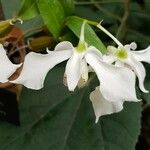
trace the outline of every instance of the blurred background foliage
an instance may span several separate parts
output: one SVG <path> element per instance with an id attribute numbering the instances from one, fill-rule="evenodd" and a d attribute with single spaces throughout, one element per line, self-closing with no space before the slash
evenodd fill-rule
<path id="1" fill-rule="evenodd" d="M 144 48 L 149 45 L 150 39 L 150 31 L 149 27 L 150 23 L 150 16 L 149 14 L 150 4 L 149 0 L 140 0 L 142 1 L 136 0 L 113 0 L 97 1 L 93 0 L 89 1 L 80 1 L 82 0 L 74 2 L 77 4 L 76 10 L 76 14 L 85 18 L 89 18 L 89 19 L 98 21 L 103 20 L 103 26 L 104 26 L 115 35 L 120 39 L 123 44 L 128 43 L 132 41 L 134 41 L 138 43 L 138 48 Z M 99 35 L 102 39 L 103 35 Z M 108 39 L 105 41 L 108 42 Z"/>
<path id="2" fill-rule="evenodd" d="M 124 149 L 129 150 L 133 149 L 138 136 L 140 127 L 139 123 L 140 115 L 140 105 L 136 104 L 125 104 L 125 110 L 119 114 L 115 114 L 101 118 L 99 124 L 93 126 L 94 120 L 94 115 L 88 97 L 89 91 L 93 90 L 94 86 L 90 88 L 86 87 L 79 91 L 77 90 L 73 95 L 69 93 L 59 80 L 62 79 L 64 66 L 60 65 L 49 74 L 47 78 L 45 88 L 40 91 L 32 91 L 24 88 L 20 98 L 20 106 L 21 120 L 22 124 L 20 128 L 12 126 L 6 123 L 1 122 L 0 129 L 2 135 L 0 139 L 0 150 L 40 149 L 69 150 L 85 150 L 83 149 L 92 150 L 120 150 Z M 78 0 L 74 1 L 74 5 L 64 5 L 73 1 L 71 0 L 59 0 L 65 8 L 65 15 L 68 16 L 73 15 L 99 22 L 103 20 L 102 25 L 112 33 L 124 44 L 134 41 L 138 44 L 138 49 L 145 49 L 150 43 L 150 0 Z M 150 150 L 150 94 L 144 94 L 137 89 L 139 98 L 143 98 L 142 109 L 143 107 L 142 128 L 138 143 L 136 145 L 136 150 Z M 36 37 L 42 34 L 40 27 L 44 25 L 42 18 L 39 15 L 34 18 L 25 21 L 23 25 L 18 25 L 25 33 L 29 28 L 34 30 L 29 30 L 28 34 L 25 35 L 25 39 Z M 14 17 L 20 9 L 21 5 L 21 0 L 1 0 L 4 16 L 1 9 L 1 20 Z M 78 39 L 72 31 L 67 27 L 62 30 L 61 36 L 59 40 L 69 40 L 76 44 Z M 98 29 L 93 28 L 96 33 L 106 46 L 109 44 L 114 44 L 111 39 Z M 150 65 L 146 65 L 147 75 L 145 82 L 147 89 L 150 90 Z M 75 111 L 78 111 L 74 114 L 76 119 L 72 120 L 72 115 L 69 114 Z M 51 36 L 51 32 L 47 34 Z M 101 135 L 96 134 L 101 132 Z M 51 139 L 50 144 L 48 139 Z M 62 98 L 62 102 L 59 100 Z M 58 96 L 58 91 L 60 92 Z"/>

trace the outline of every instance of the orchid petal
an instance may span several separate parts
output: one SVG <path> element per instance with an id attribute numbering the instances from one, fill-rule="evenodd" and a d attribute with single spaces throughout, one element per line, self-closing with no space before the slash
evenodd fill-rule
<path id="1" fill-rule="evenodd" d="M 138 101 L 137 97 L 136 99 L 135 84 L 135 75 L 130 69 L 126 68 L 119 68 L 112 65 L 106 64 L 106 63 L 101 61 L 98 59 L 92 54 L 87 54 L 85 57 L 88 64 L 92 65 L 91 66 L 95 71 L 97 75 L 100 82 L 100 90 L 105 99 L 106 99 L 109 101 L 124 101 L 122 100 L 131 101 Z"/>
<path id="2" fill-rule="evenodd" d="M 0 45 L 0 61 L 1 59 L 0 66 L 0 82 L 3 83 L 7 82 L 9 77 L 14 73 L 17 69 L 18 68 L 22 65 L 20 64 L 17 65 L 12 63 L 9 59 L 6 54 L 6 52 L 1 43 Z"/>
<path id="3" fill-rule="evenodd" d="M 109 46 L 108 45 L 107 50 L 110 54 L 115 54 L 116 53 L 118 49 L 115 47 L 113 46 Z"/>
<path id="4" fill-rule="evenodd" d="M 142 91 L 146 93 L 147 93 L 149 92 L 145 89 L 144 85 L 144 81 L 146 74 L 145 69 L 142 63 L 138 61 L 131 55 L 125 62 L 127 63 L 125 64 L 128 64 L 134 71 L 138 78 L 139 82 L 139 86 L 141 90 Z"/>
<path id="5" fill-rule="evenodd" d="M 125 67 L 125 65 L 122 61 L 118 60 L 115 62 L 115 66 L 118 67 Z"/>
<path id="6" fill-rule="evenodd" d="M 124 49 L 128 51 L 128 52 L 131 51 L 131 45 L 130 44 L 126 44 L 124 47 Z"/>
<path id="7" fill-rule="evenodd" d="M 42 88 L 43 86 L 44 81 L 46 76 L 50 69 L 51 69 L 56 65 L 66 60 L 71 56 L 72 52 L 67 50 L 65 51 L 51 51 L 51 53 L 49 54 L 45 54 L 45 55 L 32 52 L 26 55 L 23 68 L 20 75 L 16 80 L 11 81 L 9 82 L 15 83 L 22 84 L 27 87 L 31 89 L 35 89 L 37 90 Z"/>
<path id="8" fill-rule="evenodd" d="M 139 61 L 150 63 L 150 46 L 148 47 L 144 50 L 136 51 L 132 51 L 132 53 L 135 59 Z"/>
<path id="9" fill-rule="evenodd" d="M 71 42 L 67 41 L 63 41 L 63 42 L 58 43 L 55 48 L 54 50 L 56 51 L 65 50 L 73 50 L 74 48 Z"/>
<path id="10" fill-rule="evenodd" d="M 73 54 L 71 57 L 68 61 L 66 67 L 65 74 L 66 72 L 67 82 L 68 88 L 70 91 L 74 91 L 74 90 L 76 87 L 80 79 L 81 75 L 81 61 L 83 56 L 81 55 L 83 54 L 77 53 L 75 50 Z"/>
<path id="11" fill-rule="evenodd" d="M 89 68 L 84 58 L 83 58 L 81 62 L 81 77 L 78 83 L 78 88 L 81 88 L 85 86 L 88 80 L 88 76 Z"/>
<path id="12" fill-rule="evenodd" d="M 93 52 L 91 53 L 95 53 L 95 55 L 96 55 L 102 59 L 103 56 L 101 52 L 100 53 L 100 49 L 99 51 L 96 47 L 92 46 L 89 46 L 86 53 Z"/>
<path id="13" fill-rule="evenodd" d="M 88 78 L 88 75 L 89 69 L 85 60 L 86 59 L 82 59 L 81 64 L 81 76 L 84 81 L 87 82 Z"/>
<path id="14" fill-rule="evenodd" d="M 100 91 L 99 87 L 96 87 L 96 89 L 90 93 L 90 99 L 92 103 L 94 110 L 96 118 L 95 124 L 96 123 L 97 123 L 99 119 L 99 117 L 103 116 L 104 115 L 115 113 L 121 111 L 123 108 L 123 101 L 119 101 L 113 102 L 108 101 L 105 99 Z"/>
<path id="15" fill-rule="evenodd" d="M 103 61 L 109 64 L 110 64 L 114 63 L 117 59 L 114 55 L 110 54 L 111 55 L 104 55 L 103 57 Z"/>
<path id="16" fill-rule="evenodd" d="M 134 42 L 133 41 L 130 45 L 132 50 L 136 50 L 137 48 L 137 44 Z"/>

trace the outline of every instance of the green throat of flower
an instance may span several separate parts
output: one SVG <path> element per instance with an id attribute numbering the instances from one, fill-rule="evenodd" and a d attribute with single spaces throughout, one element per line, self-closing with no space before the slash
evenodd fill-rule
<path id="1" fill-rule="evenodd" d="M 124 49 L 120 49 L 116 52 L 116 56 L 120 59 L 126 59 L 128 56 L 128 54 L 126 50 Z"/>
<path id="2" fill-rule="evenodd" d="M 81 40 L 76 48 L 77 52 L 83 52 L 87 50 L 87 46 L 86 42 L 82 41 Z"/>

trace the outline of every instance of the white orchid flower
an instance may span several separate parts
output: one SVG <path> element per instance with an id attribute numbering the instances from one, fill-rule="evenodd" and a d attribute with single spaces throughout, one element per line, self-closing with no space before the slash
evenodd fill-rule
<path id="1" fill-rule="evenodd" d="M 38 54 L 34 52 L 30 52 L 30 53 L 26 55 L 23 67 L 20 76 L 15 80 L 9 82 L 21 84 L 31 89 L 35 89 L 37 90 L 42 88 L 44 83 L 45 78 L 50 69 L 51 69 L 56 65 L 68 59 L 69 59 L 66 66 L 66 70 L 65 73 L 67 77 L 67 85 L 70 91 L 74 91 L 75 87 L 77 86 L 78 82 L 81 77 L 83 78 L 85 82 L 88 80 L 88 73 L 87 64 L 85 60 L 84 56 L 86 52 L 85 51 L 93 51 L 99 55 L 101 55 L 101 53 L 97 49 L 93 47 L 89 47 L 88 50 L 87 49 L 87 45 L 84 41 L 84 29 L 85 23 L 83 23 L 81 31 L 80 41 L 77 47 L 74 47 L 69 41 L 65 41 L 61 42 L 56 46 L 54 51 L 51 51 L 47 50 L 48 54 Z"/>
<path id="2" fill-rule="evenodd" d="M 146 74 L 145 69 L 141 61 L 150 62 L 150 47 L 147 48 L 147 49 L 139 51 L 134 51 L 136 47 L 136 44 L 134 43 L 129 44 L 131 45 L 127 45 L 120 47 L 116 48 L 112 46 L 108 46 L 108 51 L 110 55 L 111 56 L 105 56 L 105 60 L 109 57 L 111 57 L 114 61 L 117 66 L 125 66 L 130 68 L 134 71 L 138 78 L 139 82 L 139 86 L 141 90 L 142 91 L 146 93 L 149 92 L 145 89 L 144 85 L 144 81 Z M 148 59 L 149 56 L 149 61 Z"/>
<path id="3" fill-rule="evenodd" d="M 124 46 L 111 34 L 99 24 L 98 27 L 99 28 L 112 38 L 116 43 L 118 46 L 118 48 L 116 48 L 113 46 L 108 46 L 108 54 L 110 55 L 106 55 L 102 58 L 108 63 L 114 63 L 115 61 L 115 65 L 121 67 L 127 67 L 133 70 L 136 75 L 138 78 L 139 82 L 139 86 L 141 90 L 142 91 L 146 93 L 149 92 L 145 89 L 144 85 L 144 81 L 146 74 L 145 69 L 142 63 L 140 62 L 145 62 L 150 63 L 150 46 L 144 50 L 137 51 L 133 51 L 135 50 L 137 46 L 136 43 L 132 42 L 131 44 L 128 44 Z"/>
<path id="4" fill-rule="evenodd" d="M 70 42 L 66 41 L 61 42 L 56 46 L 54 51 L 51 51 L 47 50 L 48 54 L 38 54 L 34 52 L 32 52 L 26 55 L 23 67 L 20 76 L 15 80 L 9 82 L 15 83 L 22 84 L 27 87 L 32 89 L 36 89 L 37 90 L 42 88 L 46 76 L 50 69 L 51 69 L 56 65 L 68 59 L 69 59 L 66 65 L 65 76 L 66 74 L 67 85 L 70 91 L 74 91 L 81 77 L 86 83 L 88 79 L 88 68 L 87 63 L 85 57 L 86 53 L 93 53 L 97 55 L 97 56 L 101 56 L 101 54 L 99 50 L 92 46 L 88 47 L 87 46 L 86 42 L 84 40 L 84 32 L 85 22 L 84 22 L 81 29 L 80 41 L 77 47 L 74 47 Z"/>
<path id="5" fill-rule="evenodd" d="M 80 79 L 83 78 L 86 82 L 88 79 L 88 63 L 96 73 L 100 81 L 100 88 L 101 92 L 105 98 L 111 101 L 118 101 L 122 100 L 133 101 L 138 101 L 136 97 L 135 86 L 135 77 L 134 73 L 127 68 L 119 68 L 112 65 L 106 64 L 102 59 L 102 55 L 99 50 L 92 46 L 88 47 L 84 39 L 84 31 L 85 23 L 83 23 L 81 30 L 80 40 L 78 46 L 74 47 L 70 42 L 66 41 L 60 43 L 56 46 L 54 51 L 48 51 L 48 54 L 42 55 L 44 54 L 39 54 L 32 52 L 26 55 L 24 64 L 23 69 L 19 77 L 15 80 L 10 82 L 26 85 L 25 86 L 32 89 L 41 89 L 43 86 L 44 80 L 48 71 L 61 62 L 69 59 L 66 65 L 65 73 L 68 89 L 73 92 L 78 84 Z"/>
<path id="6" fill-rule="evenodd" d="M 96 89 L 90 93 L 90 99 L 92 103 L 94 110 L 94 111 L 96 118 L 95 122 L 96 124 L 101 116 L 110 114 L 119 112 L 120 111 L 123 109 L 123 101 L 109 101 L 103 97 L 103 96 L 99 88 L 100 87 L 96 87 Z"/>
<path id="7" fill-rule="evenodd" d="M 12 63 L 7 56 L 6 53 L 5 49 L 4 49 L 2 44 L 0 44 L 0 82 L 3 83 L 8 82 L 8 79 L 17 69 L 18 68 L 22 65 L 20 64 L 17 65 Z"/>
<path id="8" fill-rule="evenodd" d="M 131 70 L 127 68 L 117 67 L 113 65 L 103 62 L 103 60 L 94 60 L 94 57 L 88 56 L 87 59 L 89 63 L 93 69 L 96 73 L 100 82 L 100 86 L 98 87 L 96 87 L 95 91 L 91 92 L 90 95 L 90 99 L 93 105 L 94 110 L 96 117 L 96 124 L 98 121 L 100 116 L 101 117 L 103 115 L 110 114 L 121 111 L 123 108 L 123 102 L 126 101 L 131 101 L 136 102 L 140 101 L 136 98 L 135 83 L 135 74 Z M 91 60 L 91 64 L 90 62 Z"/>
<path id="9" fill-rule="evenodd" d="M 135 83 L 135 74 L 130 69 L 121 67 L 117 67 L 113 65 L 105 63 L 103 60 L 104 59 L 96 58 L 98 59 L 93 58 L 96 56 L 87 55 L 86 57 L 87 61 L 96 73 L 98 78 L 100 82 L 100 86 L 96 88 L 96 90 L 90 93 L 90 99 L 92 102 L 93 106 L 96 117 L 96 124 L 98 121 L 100 116 L 101 117 L 103 115 L 110 114 L 121 111 L 123 108 L 123 102 L 126 101 L 131 101 L 136 102 L 140 101 L 136 98 Z"/>

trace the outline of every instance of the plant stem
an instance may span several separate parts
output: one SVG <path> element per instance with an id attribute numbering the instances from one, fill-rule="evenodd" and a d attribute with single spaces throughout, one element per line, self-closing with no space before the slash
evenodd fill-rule
<path id="1" fill-rule="evenodd" d="M 23 49 L 28 48 L 30 47 L 28 45 L 24 45 L 24 46 L 18 48 L 8 54 L 8 58 L 9 57 L 15 53 Z"/>
<path id="2" fill-rule="evenodd" d="M 102 28 L 101 24 L 98 24 L 97 27 L 110 37 L 118 46 L 123 47 L 123 46 L 119 40 L 108 31 L 103 27 Z"/>

